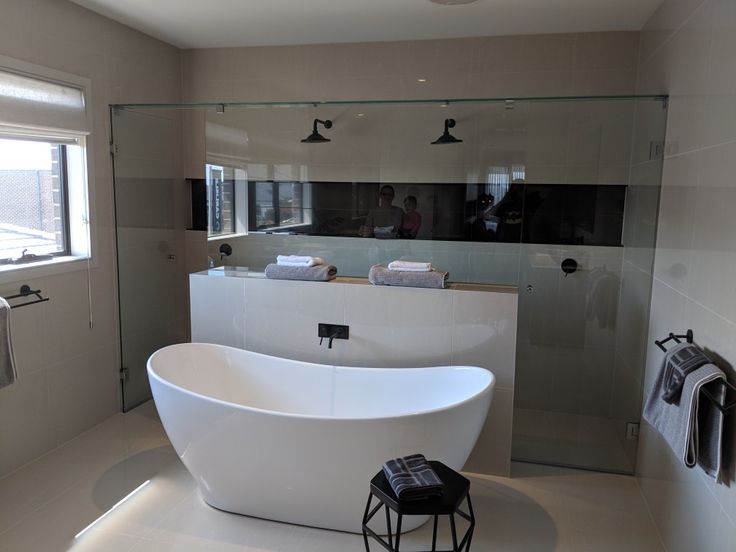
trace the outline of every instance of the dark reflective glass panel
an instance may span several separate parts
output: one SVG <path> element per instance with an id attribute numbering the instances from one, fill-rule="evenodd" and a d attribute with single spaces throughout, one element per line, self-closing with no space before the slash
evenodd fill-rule
<path id="1" fill-rule="evenodd" d="M 620 246 L 626 187 L 613 185 L 572 185 L 508 183 L 504 184 L 451 184 L 248 181 L 248 231 L 283 232 L 323 236 L 370 237 L 381 239 L 408 239 Z"/>
<path id="2" fill-rule="evenodd" d="M 621 246 L 626 186 L 610 185 L 536 185 L 526 184 L 524 188 L 524 218 L 522 243 L 611 246 Z"/>

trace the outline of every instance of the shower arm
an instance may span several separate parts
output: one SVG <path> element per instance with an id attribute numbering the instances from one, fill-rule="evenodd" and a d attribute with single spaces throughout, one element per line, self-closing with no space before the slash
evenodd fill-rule
<path id="1" fill-rule="evenodd" d="M 323 120 L 315 118 L 313 124 L 313 132 L 315 135 L 318 131 L 317 132 L 317 127 L 318 123 L 322 124 L 326 129 L 330 129 L 332 126 L 332 121 L 328 119 L 329 120 Z"/>

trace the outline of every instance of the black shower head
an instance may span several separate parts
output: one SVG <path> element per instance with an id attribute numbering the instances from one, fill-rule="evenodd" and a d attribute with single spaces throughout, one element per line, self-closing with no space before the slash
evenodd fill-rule
<path id="1" fill-rule="evenodd" d="M 317 124 L 319 123 L 323 125 L 326 129 L 330 129 L 332 126 L 332 120 L 326 120 L 314 119 L 313 126 L 313 132 L 306 138 L 301 140 L 301 142 L 306 143 L 319 143 L 330 142 L 331 140 L 321 135 L 317 130 Z"/>
<path id="2" fill-rule="evenodd" d="M 445 119 L 444 124 L 444 131 L 442 135 L 436 140 L 430 143 L 433 144 L 444 144 L 459 143 L 463 141 L 462 139 L 458 139 L 449 133 L 449 128 L 455 127 L 456 123 L 454 119 Z"/>

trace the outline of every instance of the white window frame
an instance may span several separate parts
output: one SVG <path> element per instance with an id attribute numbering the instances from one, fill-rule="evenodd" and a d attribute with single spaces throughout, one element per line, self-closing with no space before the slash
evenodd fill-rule
<path id="1" fill-rule="evenodd" d="M 93 127 L 92 114 L 92 88 L 90 79 L 0 55 L 0 70 L 14 72 L 41 80 L 55 82 L 80 89 L 85 97 L 84 131 L 77 129 L 73 131 L 46 126 L 37 120 L 23 124 L 15 121 L 11 124 L 0 124 L 0 137 L 34 136 L 39 138 L 60 139 L 77 145 L 67 148 L 67 155 L 75 158 L 67 162 L 66 200 L 67 204 L 69 255 L 57 256 L 52 259 L 17 265 L 0 265 L 0 285 L 21 280 L 87 269 L 96 265 L 97 251 L 96 226 L 93 222 L 90 206 L 94 204 L 94 190 L 90 185 L 94 174 L 89 135 Z"/>
<path id="2" fill-rule="evenodd" d="M 247 171 L 241 168 L 213 163 L 207 163 L 205 166 L 205 176 L 206 186 L 209 186 L 211 170 L 219 170 L 224 173 L 226 168 L 234 170 L 233 206 L 235 218 L 234 231 L 227 233 L 209 235 L 209 204 L 207 209 L 208 227 L 208 241 L 216 241 L 240 236 L 247 235 L 247 215 L 248 211 L 247 204 Z M 209 203 L 209 188 L 207 188 L 207 200 Z"/>

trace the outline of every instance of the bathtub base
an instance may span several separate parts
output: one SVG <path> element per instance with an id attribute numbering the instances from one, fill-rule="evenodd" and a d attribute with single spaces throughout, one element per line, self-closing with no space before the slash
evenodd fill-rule
<path id="1" fill-rule="evenodd" d="M 206 499 L 200 489 L 200 496 L 205 504 L 215 509 L 226 513 L 233 514 L 286 524 L 357 534 L 363 534 L 360 526 L 361 520 L 356 520 L 355 524 L 347 528 L 340 526 L 331 526 L 323 524 L 312 524 L 288 519 L 284 519 L 280 516 L 273 517 L 251 514 L 244 512 L 230 510 L 220 507 Z M 414 516 L 408 517 L 404 516 L 402 519 L 402 528 L 401 533 L 404 534 L 418 529 L 430 520 L 431 516 Z M 379 521 L 374 530 L 379 536 L 387 536 L 388 534 L 385 525 L 385 520 L 382 526 Z M 392 531 L 395 531 L 397 520 L 396 512 L 390 511 Z M 382 516 L 382 521 L 386 518 Z"/>

